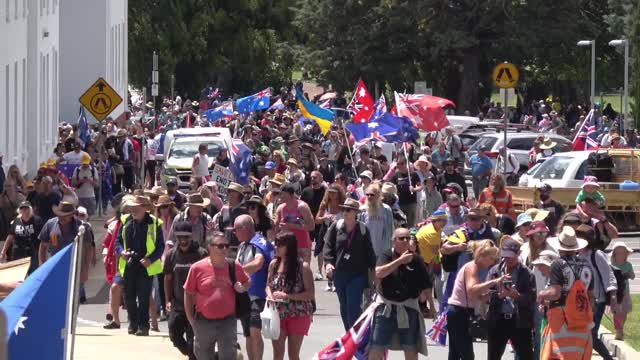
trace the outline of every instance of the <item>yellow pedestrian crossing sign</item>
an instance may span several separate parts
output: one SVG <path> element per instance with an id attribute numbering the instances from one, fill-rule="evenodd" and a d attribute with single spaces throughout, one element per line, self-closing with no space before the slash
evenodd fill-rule
<path id="1" fill-rule="evenodd" d="M 123 101 L 122 97 L 108 84 L 106 80 L 101 77 L 92 85 L 91 85 L 79 99 L 80 103 L 94 116 L 97 121 L 102 121 Z"/>
<path id="2" fill-rule="evenodd" d="M 500 88 L 513 88 L 517 85 L 519 78 L 519 72 L 516 66 L 508 62 L 504 62 L 499 64 L 495 66 L 492 77 L 496 85 Z"/>

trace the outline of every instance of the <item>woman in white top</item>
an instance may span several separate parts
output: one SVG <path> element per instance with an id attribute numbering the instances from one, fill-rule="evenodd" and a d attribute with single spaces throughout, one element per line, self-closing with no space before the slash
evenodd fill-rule
<path id="1" fill-rule="evenodd" d="M 205 143 L 201 143 L 198 148 L 198 153 L 194 157 L 192 165 L 192 171 L 193 177 L 201 178 L 204 179 L 203 183 L 210 180 L 209 166 L 208 149 L 208 145 Z"/>

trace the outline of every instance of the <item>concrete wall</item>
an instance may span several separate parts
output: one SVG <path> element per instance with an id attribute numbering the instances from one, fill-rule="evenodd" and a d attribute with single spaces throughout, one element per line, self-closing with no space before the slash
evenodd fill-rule
<path id="1" fill-rule="evenodd" d="M 79 106 L 78 98 L 100 77 L 104 77 L 111 86 L 119 93 L 122 98 L 126 99 L 128 82 L 127 63 L 127 4 L 127 0 L 64 0 L 60 12 L 60 110 L 60 121 L 77 122 Z M 111 116 L 115 118 L 125 111 L 126 101 L 112 112 Z M 88 111 L 87 114 L 90 122 L 95 121 Z"/>
<path id="2" fill-rule="evenodd" d="M 2 37 L 0 41 L 0 151 L 4 156 L 3 164 L 5 169 L 12 164 L 17 164 L 23 170 L 26 164 L 26 156 L 23 150 L 24 125 L 27 120 L 26 110 L 28 105 L 27 100 L 27 85 L 28 67 L 27 63 L 28 49 L 28 5 L 27 0 L 0 0 L 0 33 Z"/>

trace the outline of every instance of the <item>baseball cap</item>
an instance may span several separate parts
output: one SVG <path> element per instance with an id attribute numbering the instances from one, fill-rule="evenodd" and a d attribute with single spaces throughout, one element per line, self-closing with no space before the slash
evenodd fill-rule
<path id="1" fill-rule="evenodd" d="M 520 245 L 517 241 L 510 237 L 505 239 L 502 243 L 501 248 L 501 257 L 517 257 L 520 250 Z"/>
<path id="2" fill-rule="evenodd" d="M 169 178 L 167 181 L 167 187 L 168 185 L 172 185 L 176 186 L 178 183 L 176 178 Z"/>
<path id="3" fill-rule="evenodd" d="M 265 169 L 270 170 L 275 168 L 276 166 L 275 162 L 271 161 L 267 161 L 265 165 Z"/>
<path id="4" fill-rule="evenodd" d="M 552 191 L 552 186 L 546 183 L 544 183 L 538 186 L 539 191 L 547 193 Z"/>
<path id="5" fill-rule="evenodd" d="M 525 213 L 522 213 L 518 215 L 517 220 L 516 228 L 518 228 L 528 223 L 529 223 L 530 225 L 533 220 L 529 214 Z"/>
<path id="6" fill-rule="evenodd" d="M 28 201 L 24 201 L 19 204 L 19 209 L 26 208 L 31 208 L 32 206 L 32 204 Z"/>
<path id="7" fill-rule="evenodd" d="M 554 251 L 550 250 L 543 250 L 539 255 L 537 259 L 531 262 L 532 265 L 542 265 L 551 266 L 554 260 L 558 259 L 560 257 Z"/>
<path id="8" fill-rule="evenodd" d="M 549 230 L 544 221 L 533 221 L 530 226 L 530 229 L 528 233 L 527 231 L 527 236 L 530 236 L 536 233 L 546 232 L 549 233 Z"/>

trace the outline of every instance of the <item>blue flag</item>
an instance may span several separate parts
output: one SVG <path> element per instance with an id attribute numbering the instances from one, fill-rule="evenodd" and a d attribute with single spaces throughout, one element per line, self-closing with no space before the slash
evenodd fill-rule
<path id="1" fill-rule="evenodd" d="M 408 118 L 404 117 L 398 117 L 388 112 L 384 112 L 381 116 L 363 124 L 352 123 L 346 125 L 347 129 L 352 133 L 357 142 L 369 139 L 377 139 L 386 142 L 402 142 L 415 140 L 418 136 L 418 131 Z"/>
<path id="2" fill-rule="evenodd" d="M 67 303 L 69 299 L 69 282 L 73 248 L 71 243 L 48 260 L 34 272 L 0 304 L 0 309 L 7 315 L 7 329 L 8 359 L 37 359 L 60 360 L 65 358 L 65 344 L 67 309 Z"/>
<path id="3" fill-rule="evenodd" d="M 230 101 L 223 103 L 219 106 L 213 109 L 211 109 L 205 112 L 204 115 L 210 123 L 222 118 L 233 115 L 233 103 Z"/>
<path id="4" fill-rule="evenodd" d="M 270 104 L 270 95 L 271 97 L 270 89 L 266 89 L 251 96 L 240 98 L 236 101 L 236 107 L 238 112 L 244 114 L 260 110 L 269 108 Z"/>
<path id="5" fill-rule="evenodd" d="M 246 146 L 240 139 L 233 139 L 231 150 L 234 155 L 229 167 L 231 171 L 234 175 L 236 182 L 242 185 L 247 185 L 249 182 L 249 172 L 251 164 L 252 154 L 251 149 Z"/>
<path id="6" fill-rule="evenodd" d="M 79 136 L 80 140 L 84 143 L 84 147 L 85 146 L 90 143 L 91 140 L 88 123 L 85 111 L 83 106 L 80 106 L 78 121 L 78 126 Z"/>

